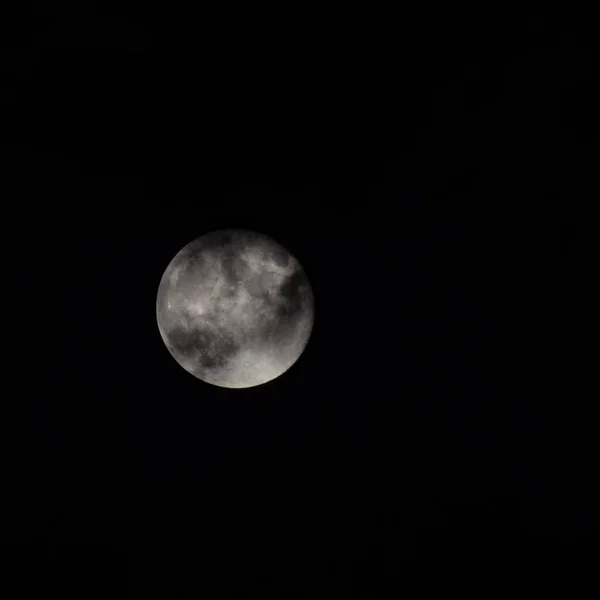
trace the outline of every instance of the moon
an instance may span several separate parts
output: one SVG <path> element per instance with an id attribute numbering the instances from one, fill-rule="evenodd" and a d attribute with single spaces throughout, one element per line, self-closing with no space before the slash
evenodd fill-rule
<path id="1" fill-rule="evenodd" d="M 299 261 L 286 249 L 270 237 L 253 231 L 240 229 L 223 229 L 200 236 L 181 249 L 169 263 L 161 279 L 157 293 L 156 306 L 158 329 L 169 352 L 185 370 L 206 383 L 225 388 L 248 388 L 266 383 L 280 376 L 293 366 L 307 346 L 314 324 L 314 298 L 311 286 Z"/>

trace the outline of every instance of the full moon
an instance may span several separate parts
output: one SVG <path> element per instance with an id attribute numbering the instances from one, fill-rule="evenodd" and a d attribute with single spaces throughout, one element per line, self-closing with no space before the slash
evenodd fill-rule
<path id="1" fill-rule="evenodd" d="M 314 298 L 310 284 L 300 263 L 290 252 L 268 236 L 249 230 L 227 229 L 212 232 L 195 239 L 179 251 L 167 266 L 159 285 L 156 304 L 157 321 L 161 337 L 173 357 L 187 371 L 204 382 L 224 388 L 248 388 L 266 383 L 285 373 L 298 359 L 307 345 L 314 323 Z"/>

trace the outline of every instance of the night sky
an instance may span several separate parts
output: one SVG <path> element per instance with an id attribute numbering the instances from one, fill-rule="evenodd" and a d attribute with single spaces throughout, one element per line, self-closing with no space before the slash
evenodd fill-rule
<path id="1" fill-rule="evenodd" d="M 73 588 L 80 598 L 381 598 L 385 590 L 409 597 L 473 589 L 481 598 L 525 580 L 523 593 L 565 582 L 569 595 L 591 566 L 593 537 L 597 531 L 596 382 L 592 382 L 590 243 L 591 214 L 598 197 L 597 140 L 591 125 L 595 98 L 590 33 L 585 18 L 467 14 L 338 15 L 229 13 L 88 3 L 31 2 L 2 59 L 4 210 L 6 330 L 9 360 L 2 421 L 8 446 L 3 474 L 3 544 L 10 559 L 2 564 L 22 584 L 50 591 Z M 188 374 L 170 356 L 156 327 L 156 292 L 164 269 L 183 245 L 211 230 L 234 227 L 264 232 L 295 253 L 313 286 L 317 314 L 311 339 L 301 359 L 285 375 L 260 387 L 233 391 L 208 385 Z"/>

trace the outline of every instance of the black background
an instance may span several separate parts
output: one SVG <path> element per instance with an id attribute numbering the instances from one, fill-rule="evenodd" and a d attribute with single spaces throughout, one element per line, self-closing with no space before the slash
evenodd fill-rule
<path id="1" fill-rule="evenodd" d="M 591 38 L 585 17 L 437 12 L 382 14 L 265 11 L 164 6 L 29 2 L 3 53 L 3 151 L 7 388 L 4 538 L 10 559 L 3 568 L 25 583 L 51 590 L 75 589 L 80 597 L 205 597 L 375 598 L 391 587 L 398 593 L 475 590 L 479 597 L 516 584 L 554 587 L 559 577 L 571 588 L 590 567 L 597 520 L 594 391 L 592 387 L 589 222 L 597 190 Z M 155 295 L 162 272 L 175 253 L 197 235 L 222 227 L 246 227 L 271 235 L 299 257 L 314 287 L 317 312 L 313 335 L 304 355 L 288 373 L 267 385 L 240 391 L 210 387 L 188 375 L 169 355 L 155 327 Z"/>

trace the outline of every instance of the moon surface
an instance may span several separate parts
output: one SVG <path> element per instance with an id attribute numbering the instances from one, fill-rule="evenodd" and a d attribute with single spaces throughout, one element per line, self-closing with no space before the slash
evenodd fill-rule
<path id="1" fill-rule="evenodd" d="M 161 279 L 157 295 L 157 321 L 161 336 L 170 353 L 183 368 L 204 382 L 226 388 L 245 388 L 260 385 L 279 377 L 297 361 L 307 345 L 314 323 L 314 298 L 310 284 L 298 260 L 270 237 L 253 231 L 237 229 L 224 229 L 203 235 L 182 248 L 168 265 Z"/>

